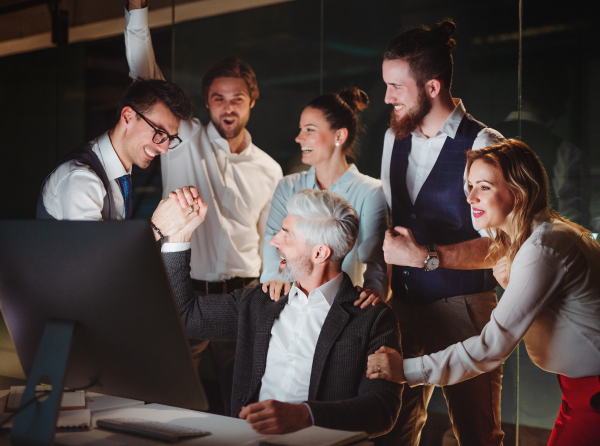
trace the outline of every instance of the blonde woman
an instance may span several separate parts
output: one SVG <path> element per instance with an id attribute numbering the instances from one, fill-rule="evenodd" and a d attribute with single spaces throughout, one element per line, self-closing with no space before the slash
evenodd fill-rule
<path id="1" fill-rule="evenodd" d="M 505 254 L 496 264 L 494 274 L 506 291 L 481 334 L 431 355 L 403 360 L 397 351 L 383 347 L 369 358 L 367 374 L 371 379 L 380 378 L 410 385 L 444 385 L 455 384 L 496 368 L 508 357 L 520 340 L 524 340 L 532 361 L 541 368 L 557 374 L 563 394 L 563 400 L 549 444 L 553 446 L 574 445 L 600 445 L 600 247 L 587 230 L 561 217 L 548 206 L 548 186 L 546 174 L 537 156 L 524 143 L 510 139 L 481 150 L 468 152 L 467 164 L 470 193 L 468 199 L 479 229 L 488 229 L 494 240 L 489 255 L 495 258 Z"/>

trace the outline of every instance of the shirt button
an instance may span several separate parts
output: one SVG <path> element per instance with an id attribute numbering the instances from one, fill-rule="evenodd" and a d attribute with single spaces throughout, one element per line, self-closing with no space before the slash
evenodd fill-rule
<path id="1" fill-rule="evenodd" d="M 410 218 L 414 220 L 415 219 L 417 218 L 416 214 L 412 213 L 411 215 L 410 213 Z"/>
<path id="2" fill-rule="evenodd" d="M 288 361 L 289 363 L 293 363 L 294 360 L 292 359 L 294 358 L 288 357 Z"/>
<path id="3" fill-rule="evenodd" d="M 403 274 L 407 276 L 409 275 L 409 271 L 405 270 L 404 272 L 403 270 Z"/>

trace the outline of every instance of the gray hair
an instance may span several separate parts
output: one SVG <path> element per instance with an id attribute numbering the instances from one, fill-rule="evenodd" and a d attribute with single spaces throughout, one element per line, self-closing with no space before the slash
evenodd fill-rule
<path id="1" fill-rule="evenodd" d="M 341 261 L 353 249 L 358 236 L 360 218 L 356 211 L 344 198 L 337 194 L 329 191 L 319 191 L 312 189 L 307 189 L 296 192 L 287 202 L 287 212 L 297 218 L 296 228 L 304 235 L 308 247 L 320 244 L 328 246 L 332 250 L 331 261 Z"/>

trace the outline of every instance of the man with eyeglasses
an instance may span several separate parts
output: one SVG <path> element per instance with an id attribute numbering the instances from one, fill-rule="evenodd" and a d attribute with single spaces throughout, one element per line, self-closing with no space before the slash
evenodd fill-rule
<path id="1" fill-rule="evenodd" d="M 147 168 L 155 157 L 177 146 L 181 141 L 178 135 L 179 126 L 182 119 L 189 119 L 193 112 L 193 105 L 180 88 L 171 83 L 161 80 L 141 80 L 132 83 L 127 89 L 121 101 L 116 125 L 102 135 L 62 159 L 43 184 L 37 208 L 37 219 L 80 220 L 119 220 L 131 218 L 131 171 L 134 164 L 141 168 Z M 193 207 L 188 207 L 181 190 L 178 199 L 163 199 L 150 219 L 157 239 L 171 235 L 178 231 L 196 215 Z M 191 194 L 190 189 L 196 193 L 193 188 L 187 188 L 186 193 Z"/>

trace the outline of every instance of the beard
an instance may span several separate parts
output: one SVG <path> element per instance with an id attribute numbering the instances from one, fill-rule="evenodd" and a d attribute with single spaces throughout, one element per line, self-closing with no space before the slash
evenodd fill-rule
<path id="1" fill-rule="evenodd" d="M 398 119 L 395 114 L 393 109 L 391 115 L 390 127 L 394 133 L 396 140 L 402 139 L 408 136 L 419 126 L 430 111 L 432 106 L 427 97 L 424 89 L 420 89 L 416 105 L 406 111 L 403 117 Z"/>
<path id="2" fill-rule="evenodd" d="M 211 120 L 221 137 L 225 139 L 232 139 L 237 137 L 244 129 L 249 119 L 249 115 L 244 119 L 235 113 L 231 113 L 233 114 L 221 115 L 217 119 L 213 119 L 213 117 L 211 114 Z M 224 128 L 222 124 L 222 119 L 228 117 L 237 117 L 237 125 L 232 128 Z"/>
<path id="3" fill-rule="evenodd" d="M 278 272 L 278 280 L 285 282 L 290 282 L 294 283 L 298 278 L 307 276 L 312 273 L 313 265 L 310 259 L 310 249 L 308 249 L 300 256 L 291 261 L 287 259 L 279 249 L 277 249 L 277 253 L 286 260 L 286 266 L 282 271 L 281 267 Z"/>

